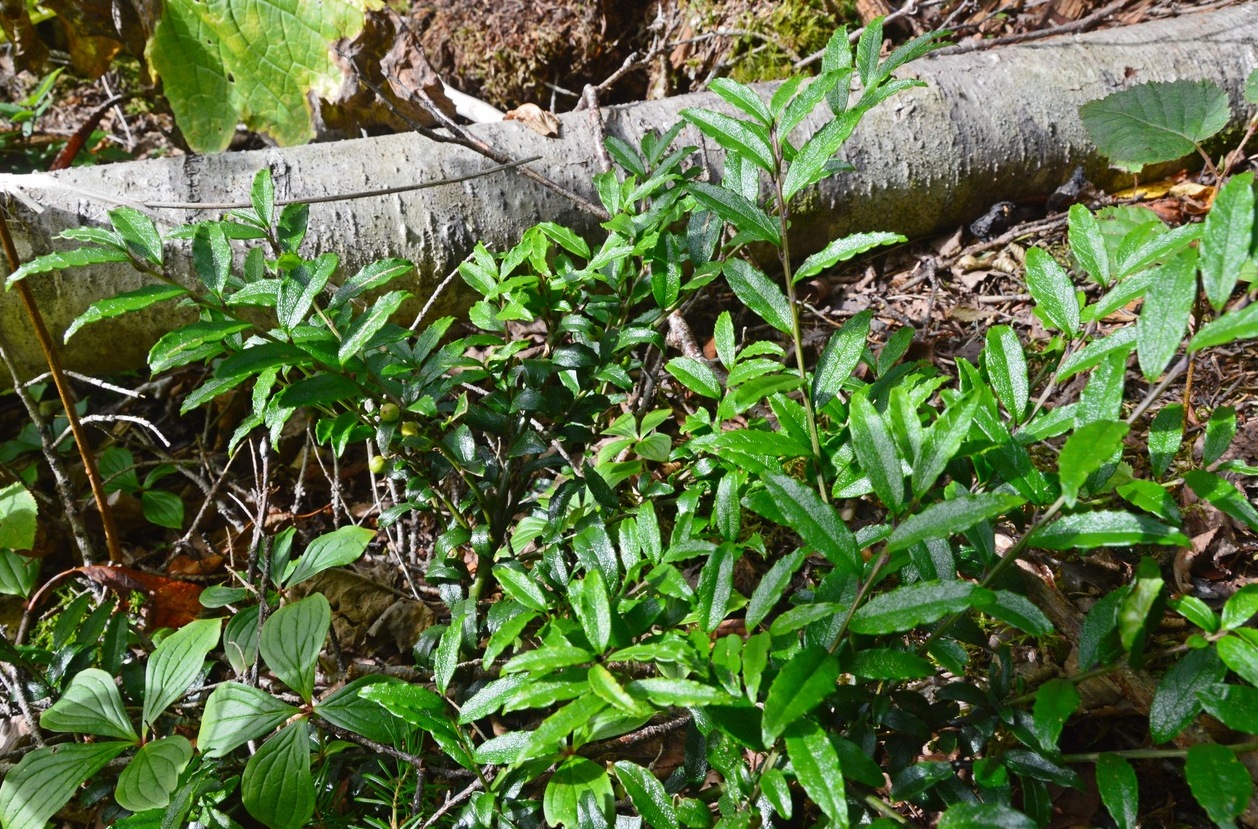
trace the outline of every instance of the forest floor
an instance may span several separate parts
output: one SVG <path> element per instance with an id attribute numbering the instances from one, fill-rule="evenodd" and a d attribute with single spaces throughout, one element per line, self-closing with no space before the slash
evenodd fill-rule
<path id="1" fill-rule="evenodd" d="M 601 85 L 607 104 L 698 90 L 714 76 L 770 78 L 808 67 L 836 25 L 860 26 L 859 11 L 845 21 L 820 0 L 592 4 L 573 0 L 488 4 L 465 0 L 441 0 L 407 12 L 433 67 L 450 85 L 506 111 L 528 101 L 556 111 L 569 110 L 586 84 Z M 97 401 L 112 396 L 111 413 L 137 418 L 152 428 L 120 423 L 104 438 L 131 451 L 141 472 L 166 464 L 177 472 L 161 483 L 185 505 L 179 530 L 165 529 L 146 520 L 138 493 L 118 491 L 111 498 L 133 572 L 201 585 L 219 583 L 246 558 L 258 523 L 272 532 L 297 523 L 309 538 L 347 521 L 370 521 L 390 498 L 368 472 L 368 456 L 357 450 L 335 459 L 307 439 L 307 424 L 295 420 L 268 468 L 247 450 L 229 460 L 224 449 L 248 402 L 243 396 L 187 416 L 178 415 L 179 400 L 202 379 L 194 369 L 130 381 L 125 397 L 84 382 L 79 391 Z M 988 215 L 811 280 L 803 287 L 807 348 L 819 350 L 831 332 L 860 310 L 873 310 L 875 340 L 907 324 L 916 330 L 909 357 L 936 362 L 949 375 L 959 357 L 976 361 L 988 327 L 1009 324 L 1033 342 L 1051 338 L 1034 316 L 1021 272 L 1028 247 L 1060 247 L 1065 239 L 1065 206 L 1080 200 L 1092 207 L 1120 202 L 1145 204 L 1171 225 L 1190 221 L 1207 211 L 1213 185 L 1187 169 L 1173 180 L 1146 183 L 1139 192 L 1099 193 L 1077 180 L 1047 204 L 994 204 Z M 888 14 L 888 47 L 922 32 L 948 27 L 958 50 L 986 49 L 1045 36 L 1134 23 L 1233 2 L 1192 4 L 1165 0 L 981 0 L 909 2 L 896 12 L 885 0 L 857 0 L 856 9 Z M 1214 604 L 1254 578 L 1258 539 L 1217 511 L 1202 510 L 1186 532 L 1195 542 L 1170 562 L 1176 588 Z M 112 72 L 99 81 L 78 83 L 65 76 L 52 90 L 52 104 L 27 138 L 0 143 L 0 170 L 45 165 L 62 140 L 115 92 L 141 92 L 136 73 Z M 1236 408 L 1240 428 L 1230 456 L 1258 460 L 1258 347 L 1247 345 L 1197 362 L 1187 378 L 1193 399 L 1207 410 L 1225 400 Z M 1054 621 L 1076 619 L 1097 598 L 1128 580 L 1132 564 L 1118 555 L 1100 554 L 1045 570 L 1040 601 Z M 181 153 L 168 115 L 139 100 L 106 112 L 92 150 L 104 161 Z M 0 395 L 0 485 L 10 467 L 32 454 L 26 414 L 11 394 Z M 393 537 L 392 562 L 403 560 L 422 596 L 436 601 L 436 590 L 421 584 L 430 532 L 421 519 Z M 1098 825 L 1099 801 L 1095 790 L 1063 793 L 1054 827 Z M 1132 709 L 1131 689 L 1110 688 L 1079 728 L 1117 728 Z M 364 573 L 388 602 L 411 586 L 383 555 Z M 65 530 L 52 526 L 40 541 L 48 576 L 68 566 Z M 342 643 L 365 642 L 372 619 L 349 619 L 349 603 L 369 600 L 347 592 L 337 635 Z M 28 95 L 40 79 L 13 72 L 0 51 L 0 87 L 11 101 Z M 152 623 L 171 622 L 197 609 L 172 593 L 151 603 Z M 744 323 L 733 295 L 717 293 L 704 318 L 688 320 L 695 331 L 708 331 L 719 310 L 731 309 L 738 331 Z M 1166 825 L 1174 824 L 1177 808 L 1194 809 L 1180 777 L 1167 776 Z M 390 642 L 406 640 L 404 628 L 358 653 L 359 658 L 406 663 Z M 24 609 L 0 595 L 0 625 L 13 623 Z M 240 147 L 256 146 L 256 138 L 241 135 Z M 1190 428 L 1201 429 L 1189 406 Z"/>

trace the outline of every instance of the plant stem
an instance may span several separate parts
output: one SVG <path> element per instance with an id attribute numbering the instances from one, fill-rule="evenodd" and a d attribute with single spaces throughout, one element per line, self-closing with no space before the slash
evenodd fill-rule
<path id="1" fill-rule="evenodd" d="M 1096 762 L 1102 754 L 1108 754 L 1130 759 L 1150 759 L 1183 758 L 1188 755 L 1189 749 L 1131 749 L 1106 752 L 1093 752 L 1063 755 L 1062 762 L 1071 763 Z M 1258 751 L 1258 740 L 1249 742 L 1225 745 L 1225 747 L 1237 754 L 1243 754 Z"/>

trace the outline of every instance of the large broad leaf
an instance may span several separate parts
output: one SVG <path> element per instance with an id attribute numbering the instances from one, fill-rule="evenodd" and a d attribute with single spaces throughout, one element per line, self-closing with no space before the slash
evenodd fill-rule
<path id="1" fill-rule="evenodd" d="M 1211 648 L 1189 652 L 1166 673 L 1159 685 L 1150 704 L 1149 719 L 1151 737 L 1155 743 L 1163 743 L 1172 739 L 1190 723 L 1203 708 L 1197 691 L 1208 689 L 1222 680 L 1227 668 Z"/>
<path id="2" fill-rule="evenodd" d="M 1190 540 L 1177 530 L 1149 517 L 1117 511 L 1099 510 L 1094 512 L 1066 516 L 1033 532 L 1028 540 L 1031 546 L 1054 550 L 1081 549 L 1104 546 L 1127 546 L 1139 544 L 1160 544 L 1189 547 Z"/>
<path id="3" fill-rule="evenodd" d="M 1193 795 L 1217 826 L 1233 826 L 1235 820 L 1243 814 L 1253 794 L 1254 782 L 1245 766 L 1230 748 L 1215 744 L 1198 744 L 1189 747 L 1186 764 L 1185 774 Z"/>
<path id="4" fill-rule="evenodd" d="M 48 820 L 68 801 L 82 783 L 131 746 L 130 742 L 106 742 L 90 744 L 65 744 L 31 750 L 7 773 L 0 788 L 0 824 L 7 829 L 43 829 Z"/>
<path id="5" fill-rule="evenodd" d="M 99 669 L 89 668 L 76 674 L 60 699 L 40 716 L 40 725 L 48 730 L 111 737 L 134 741 L 138 738 L 126 714 L 122 699 L 112 676 Z"/>
<path id="6" fill-rule="evenodd" d="M 1227 94 L 1211 81 L 1180 81 L 1143 83 L 1080 107 L 1080 116 L 1089 134 L 1098 147 L 1116 166 L 1135 171 L 1144 165 L 1174 160 L 1195 152 L 1198 145 L 1225 127 L 1231 114 Z"/>
<path id="7" fill-rule="evenodd" d="M 193 756 L 193 750 L 189 741 L 180 734 L 168 737 L 145 744 L 122 772 L 119 777 L 114 797 L 120 806 L 133 812 L 167 807 L 178 784 L 180 775 Z"/>
<path id="8" fill-rule="evenodd" d="M 216 687 L 207 700 L 197 740 L 198 750 L 207 757 L 221 757 L 248 741 L 263 737 L 297 713 L 298 709 L 258 689 L 235 682 L 226 682 Z"/>
<path id="9" fill-rule="evenodd" d="M 266 663 L 281 681 L 307 701 L 312 697 L 316 662 L 330 626 L 331 613 L 328 601 L 322 594 L 316 593 L 298 602 L 285 606 L 268 618 L 263 626 L 259 644 L 261 654 Z"/>
<path id="10" fill-rule="evenodd" d="M 593 797 L 595 810 L 606 827 L 614 814 L 614 791 L 607 771 L 597 763 L 579 756 L 571 756 L 564 760 L 555 771 L 548 783 L 543 798 L 543 810 L 547 824 L 551 826 L 564 826 L 575 829 L 579 826 L 592 826 L 594 821 L 581 821 L 583 798 Z"/>
<path id="11" fill-rule="evenodd" d="M 764 744 L 770 746 L 790 726 L 803 718 L 833 692 L 839 673 L 838 660 L 824 648 L 814 646 L 803 649 L 786 664 L 774 679 L 765 701 L 762 725 Z"/>
<path id="12" fill-rule="evenodd" d="M 264 743 L 246 765 L 241 781 L 241 796 L 245 807 L 250 814 L 272 829 L 298 829 L 308 823 L 313 814 L 315 802 L 315 793 L 310 764 L 310 743 L 308 722 L 303 718 L 290 723 L 274 737 Z"/>
<path id="13" fill-rule="evenodd" d="M 798 780 L 813 801 L 830 820 L 829 825 L 843 829 L 849 825 L 843 773 L 838 755 L 826 732 L 810 719 L 803 719 L 791 725 L 785 736 L 787 753 Z"/>
<path id="14" fill-rule="evenodd" d="M 904 631 L 935 621 L 947 614 L 966 610 L 978 600 L 989 601 L 991 593 L 968 582 L 950 580 L 938 582 L 923 582 L 899 587 L 876 596 L 858 610 L 852 618 L 851 629 L 857 633 L 880 634 Z"/>
<path id="15" fill-rule="evenodd" d="M 151 725 L 165 708 L 185 693 L 192 682 L 201 673 L 206 656 L 218 644 L 221 619 L 194 621 L 164 639 L 151 656 L 146 667 L 145 680 L 145 699 L 142 718 L 145 725 Z"/>
<path id="16" fill-rule="evenodd" d="M 159 76 L 181 132 L 194 150 L 204 153 L 226 150 L 240 121 L 253 131 L 267 133 L 283 146 L 304 143 L 314 137 L 309 93 L 327 93 L 341 84 L 342 72 L 334 61 L 331 44 L 340 38 L 351 38 L 362 29 L 364 0 L 332 0 L 313 4 L 289 0 L 167 0 L 146 55 Z"/>
<path id="17" fill-rule="evenodd" d="M 15 550 L 30 550 L 35 542 L 37 526 L 37 502 L 31 493 L 20 483 L 13 483 L 0 490 L 0 548 Z"/>

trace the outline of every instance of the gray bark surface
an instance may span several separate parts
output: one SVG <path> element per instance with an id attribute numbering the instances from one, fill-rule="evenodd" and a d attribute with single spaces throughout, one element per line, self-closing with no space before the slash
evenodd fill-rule
<path id="1" fill-rule="evenodd" d="M 1082 164 L 1095 184 L 1112 185 L 1117 179 L 1091 145 L 1077 114 L 1080 104 L 1145 81 L 1212 80 L 1227 90 L 1238 113 L 1246 112 L 1241 92 L 1246 77 L 1258 64 L 1258 2 L 1237 7 L 987 51 L 925 58 L 898 73 L 923 79 L 928 86 L 900 94 L 869 114 L 840 153 L 859 171 L 824 182 L 803 198 L 792 232 L 792 249 L 806 254 L 840 234 L 862 230 L 895 230 L 914 237 L 971 220 L 1000 199 L 1018 200 L 1049 193 Z M 472 151 L 412 133 L 292 148 L 77 168 L 41 177 L 0 176 L 0 196 L 24 258 L 68 245 L 54 238 L 63 228 L 102 223 L 118 200 L 180 202 L 242 201 L 258 168 L 271 167 L 278 197 L 318 197 L 462 176 L 493 165 Z M 526 228 L 543 219 L 568 225 L 588 236 L 599 233 L 598 221 L 566 200 L 509 170 L 470 181 L 407 193 L 313 205 L 306 252 L 338 251 L 346 276 L 378 257 L 399 256 L 414 260 L 418 270 L 407 287 L 421 304 L 480 239 L 493 250 L 512 245 Z M 599 171 L 599 136 L 588 112 L 562 115 L 562 138 L 545 138 L 514 122 L 478 125 L 467 130 L 512 158 L 542 157 L 530 166 L 567 188 L 595 200 L 590 177 Z M 150 344 L 180 319 L 165 308 L 91 326 L 78 333 L 64 351 L 67 366 L 91 373 L 140 367 Z M 61 331 L 93 301 L 140 286 L 140 279 L 125 267 L 102 266 L 34 277 L 29 281 L 54 333 Z M 686 107 L 726 108 L 714 95 L 702 94 L 603 109 L 602 128 L 636 146 L 645 131 L 667 129 Z M 0 331 L 4 345 L 28 375 L 41 370 L 42 359 L 16 295 L 0 293 Z M 719 171 L 720 150 L 688 128 L 679 140 L 701 146 L 703 163 Z M 209 216 L 185 210 L 148 209 L 162 228 Z M 448 311 L 467 297 L 456 277 L 433 313 Z"/>

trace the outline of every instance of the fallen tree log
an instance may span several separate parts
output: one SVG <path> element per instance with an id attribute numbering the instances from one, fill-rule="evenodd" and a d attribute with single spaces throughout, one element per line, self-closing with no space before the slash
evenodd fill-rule
<path id="1" fill-rule="evenodd" d="M 1079 105 L 1135 83 L 1184 79 L 1213 81 L 1228 91 L 1237 112 L 1243 111 L 1242 83 L 1258 62 L 1258 2 L 1236 7 L 1004 48 L 922 59 L 902 71 L 928 84 L 897 96 L 867 116 L 841 153 L 859 172 L 826 181 L 804 200 L 792 231 L 792 247 L 808 253 L 840 234 L 861 230 L 893 230 L 914 236 L 970 220 L 999 200 L 1019 200 L 1052 192 L 1080 164 L 1100 186 L 1114 185 L 1116 177 L 1092 146 L 1077 115 Z M 105 213 L 119 203 L 237 201 L 245 198 L 256 170 L 269 165 L 275 177 L 277 197 L 325 197 L 410 183 L 463 177 L 492 165 L 470 150 L 411 134 L 252 152 L 143 161 L 33 176 L 0 176 L 0 195 L 24 258 L 67 245 L 53 238 L 64 228 L 105 222 Z M 418 269 L 409 288 L 422 302 L 480 239 L 493 249 L 511 245 L 528 226 L 546 219 L 595 235 L 599 220 L 560 196 L 511 171 L 413 192 L 313 205 L 307 244 L 315 251 L 337 250 L 347 273 L 376 258 L 396 255 L 414 260 Z M 531 167 L 585 198 L 594 199 L 591 176 L 599 170 L 600 128 L 587 111 L 562 115 L 562 138 L 545 138 L 515 123 L 479 125 L 468 130 L 510 158 L 541 157 Z M 88 326 L 65 347 L 66 366 L 92 373 L 140 367 L 148 346 L 178 320 L 171 309 Z M 140 279 L 125 268 L 109 266 L 33 277 L 30 284 L 53 332 L 63 331 L 92 301 L 137 287 Z M 713 95 L 692 95 L 601 110 L 601 129 L 636 145 L 645 132 L 668 128 L 686 107 L 724 107 Z M 28 376 L 40 370 L 42 359 L 16 296 L 0 295 L 0 341 Z M 160 208 L 146 210 L 165 227 L 206 216 L 195 210 Z M 704 162 L 719 170 L 720 150 L 689 129 L 680 140 L 705 146 Z M 456 279 L 441 302 L 447 310 L 464 296 Z"/>

